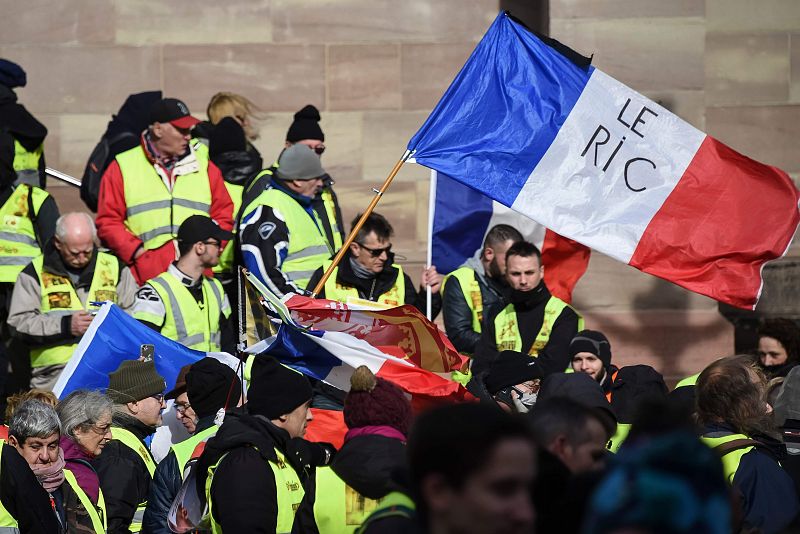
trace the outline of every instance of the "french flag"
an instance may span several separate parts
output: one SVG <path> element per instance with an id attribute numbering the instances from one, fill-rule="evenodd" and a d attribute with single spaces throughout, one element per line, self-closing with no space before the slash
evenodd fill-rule
<path id="1" fill-rule="evenodd" d="M 763 264 L 784 255 L 800 222 L 799 193 L 786 173 L 743 156 L 680 119 L 676 115 L 590 65 L 590 61 L 554 40 L 543 41 L 506 13 L 500 13 L 425 123 L 407 145 L 416 162 L 452 177 L 570 239 L 691 290 L 741 308 L 754 308 L 761 290 Z"/>
<path id="2" fill-rule="evenodd" d="M 431 264 L 436 266 L 439 273 L 447 274 L 459 268 L 472 258 L 478 259 L 482 250 L 484 239 L 491 228 L 499 224 L 507 224 L 517 229 L 526 240 L 536 245 L 542 253 L 542 264 L 546 266 L 544 277 L 546 285 L 552 294 L 570 303 L 573 289 L 588 267 L 590 251 L 587 247 L 559 235 L 520 213 L 509 208 L 487 196 L 445 175 L 432 171 L 434 175 L 431 245 Z"/>

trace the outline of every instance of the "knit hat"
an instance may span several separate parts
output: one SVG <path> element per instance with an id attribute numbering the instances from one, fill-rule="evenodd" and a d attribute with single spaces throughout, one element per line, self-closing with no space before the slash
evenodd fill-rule
<path id="1" fill-rule="evenodd" d="M 579 331 L 572 340 L 569 347 L 570 359 L 580 352 L 586 352 L 596 355 L 602 362 L 604 367 L 609 367 L 611 363 L 611 353 L 610 344 L 605 335 L 598 331 L 588 330 Z"/>
<path id="2" fill-rule="evenodd" d="M 165 400 L 175 399 L 186 391 L 186 377 L 189 371 L 193 364 L 187 364 L 181 368 L 177 377 L 175 385 L 172 390 L 168 392 L 165 396 Z"/>
<path id="3" fill-rule="evenodd" d="M 247 142 L 244 130 L 240 124 L 232 117 L 224 117 L 219 123 L 214 126 L 209 135 L 209 154 L 212 159 L 221 154 L 228 152 L 239 152 L 247 150 Z"/>
<path id="4" fill-rule="evenodd" d="M 319 156 L 312 150 L 310 150 L 306 145 L 291 145 L 283 151 L 279 157 L 278 164 L 276 171 L 276 177 L 283 180 L 310 180 L 323 177 L 326 173 L 321 164 Z"/>
<path id="5" fill-rule="evenodd" d="M 294 120 L 287 132 L 286 140 L 291 143 L 295 143 L 301 140 L 310 139 L 324 141 L 325 137 L 318 123 L 321 118 L 318 109 L 314 106 L 309 104 L 294 114 Z"/>
<path id="6" fill-rule="evenodd" d="M 350 379 L 351 387 L 344 401 L 344 420 L 349 429 L 353 429 L 368 426 L 389 426 L 407 436 L 412 416 L 410 402 L 401 389 L 391 382 L 375 376 L 368 367 L 362 365 L 355 370 Z"/>
<path id="7" fill-rule="evenodd" d="M 27 81 L 25 71 L 17 64 L 5 59 L 0 59 L 0 84 L 9 88 L 24 87 Z"/>
<path id="8" fill-rule="evenodd" d="M 249 413 L 264 416 L 270 419 L 276 419 L 282 415 L 287 414 L 312 399 L 312 389 L 308 380 L 304 375 L 281 364 L 274 357 L 263 354 L 255 357 L 251 371 L 251 379 L 248 394 L 247 408 Z"/>
<path id="9" fill-rule="evenodd" d="M 542 380 L 537 402 L 543 402 L 551 398 L 564 397 L 572 399 L 589 408 L 593 409 L 603 418 L 604 426 L 612 432 L 617 422 L 616 414 L 607 400 L 599 383 L 585 373 L 553 373 Z"/>
<path id="10" fill-rule="evenodd" d="M 108 397 L 116 404 L 124 404 L 130 402 L 135 402 L 163 393 L 166 387 L 165 379 L 157 372 L 154 361 L 124 360 L 115 371 L 109 374 L 109 385 L 107 391 Z"/>
<path id="11" fill-rule="evenodd" d="M 528 355 L 517 352 L 509 351 L 503 351 L 490 365 L 489 369 L 484 379 L 488 391 L 493 394 L 505 388 L 517 385 L 527 381 L 542 377 L 542 371 L 536 360 Z"/>
<path id="12" fill-rule="evenodd" d="M 236 406 L 241 396 L 241 383 L 233 369 L 213 358 L 206 357 L 192 365 L 191 369 L 186 377 L 186 388 L 189 402 L 192 408 L 199 418 L 215 415 L 219 409 L 227 407 Z"/>

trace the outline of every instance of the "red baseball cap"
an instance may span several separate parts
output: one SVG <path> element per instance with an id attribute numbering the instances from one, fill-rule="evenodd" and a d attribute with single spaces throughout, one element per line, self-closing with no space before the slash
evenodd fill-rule
<path id="1" fill-rule="evenodd" d="M 201 121 L 190 115 L 189 110 L 185 103 L 180 100 L 173 98 L 164 98 L 153 105 L 150 110 L 149 117 L 149 123 L 152 124 L 156 122 L 163 123 L 168 122 L 177 128 L 186 129 L 190 129 Z"/>

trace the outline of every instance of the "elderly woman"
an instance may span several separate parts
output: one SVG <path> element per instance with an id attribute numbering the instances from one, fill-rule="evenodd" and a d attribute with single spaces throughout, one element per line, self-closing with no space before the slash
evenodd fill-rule
<path id="1" fill-rule="evenodd" d="M 68 395 L 58 406 L 58 414 L 61 420 L 62 432 L 60 443 L 68 471 L 83 495 L 79 495 L 80 500 L 88 512 L 88 516 L 80 517 L 68 517 L 68 523 L 78 522 L 85 525 L 92 524 L 97 531 L 97 516 L 86 505 L 88 501 L 93 509 L 102 511 L 100 518 L 105 522 L 105 508 L 100 487 L 98 475 L 89 462 L 101 453 L 106 443 L 111 440 L 111 423 L 113 403 L 108 397 L 98 391 L 78 390 Z M 72 507 L 68 506 L 68 515 Z"/>

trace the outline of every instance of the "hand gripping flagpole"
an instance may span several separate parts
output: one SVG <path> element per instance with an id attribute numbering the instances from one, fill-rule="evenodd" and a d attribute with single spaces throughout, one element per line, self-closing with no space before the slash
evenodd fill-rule
<path id="1" fill-rule="evenodd" d="M 334 269 L 336 268 L 343 258 L 350 245 L 370 214 L 372 213 L 379 201 L 404 163 L 408 160 L 411 155 L 411 151 L 407 149 L 403 156 L 395 165 L 379 190 L 373 189 L 375 195 L 367 208 L 351 231 L 346 240 L 334 258 L 332 263 L 325 272 L 311 294 L 312 298 L 316 296 L 321 291 Z"/>

